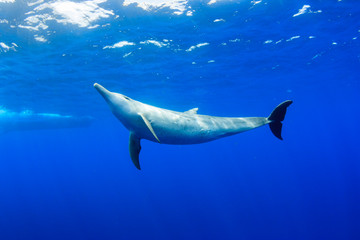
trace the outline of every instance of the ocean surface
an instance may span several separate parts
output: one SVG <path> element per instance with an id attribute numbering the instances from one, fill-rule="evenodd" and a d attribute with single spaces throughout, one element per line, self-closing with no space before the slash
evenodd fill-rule
<path id="1" fill-rule="evenodd" d="M 359 151 L 360 115 L 360 1 L 356 0 L 222 0 L 191 1 L 183 0 L 90 0 L 86 1 L 56 0 L 50 1 L 0 0 L 0 240 L 49 240 L 188 239 L 263 240 L 332 239 L 351 240 L 360 239 L 360 155 Z M 198 106 L 200 114 L 228 117 L 268 116 L 279 103 L 289 99 L 295 101 L 288 109 L 283 128 L 283 141 L 275 138 L 267 126 L 204 144 L 183 146 L 159 144 L 143 140 L 140 158 L 142 170 L 136 170 L 130 159 L 128 149 L 129 133 L 113 115 L 106 103 L 93 87 L 96 82 L 111 90 L 148 104 L 177 111 L 186 111 Z"/>

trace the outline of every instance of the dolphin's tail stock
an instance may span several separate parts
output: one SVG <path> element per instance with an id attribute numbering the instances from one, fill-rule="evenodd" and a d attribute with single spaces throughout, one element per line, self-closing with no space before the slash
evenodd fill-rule
<path id="1" fill-rule="evenodd" d="M 272 122 L 269 123 L 269 125 L 271 130 L 274 135 L 281 140 L 283 140 L 282 135 L 281 137 L 282 125 L 282 121 L 284 120 L 287 108 L 287 107 L 293 103 L 294 102 L 290 100 L 286 100 L 288 101 L 285 101 L 280 104 L 275 108 L 267 119 Z"/>

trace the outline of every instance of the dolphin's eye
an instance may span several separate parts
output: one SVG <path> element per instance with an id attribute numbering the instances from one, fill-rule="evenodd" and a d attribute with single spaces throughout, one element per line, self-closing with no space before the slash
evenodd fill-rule
<path id="1" fill-rule="evenodd" d="M 123 97 L 127 100 L 129 100 L 131 99 L 125 96 Z"/>

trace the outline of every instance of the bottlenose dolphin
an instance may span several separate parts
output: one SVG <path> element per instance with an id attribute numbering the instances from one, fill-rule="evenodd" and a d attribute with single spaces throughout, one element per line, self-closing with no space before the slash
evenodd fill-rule
<path id="1" fill-rule="evenodd" d="M 195 144 L 207 142 L 253 129 L 264 125 L 269 124 L 271 130 L 276 137 L 282 140 L 281 130 L 287 107 L 293 102 L 290 100 L 284 101 L 273 110 L 269 117 L 247 117 L 243 118 L 225 117 L 217 117 L 197 114 L 198 108 L 194 108 L 184 112 L 178 112 L 160 108 L 139 102 L 119 93 L 111 92 L 95 82 L 94 86 L 103 97 L 110 107 L 111 111 L 130 132 L 129 146 L 130 156 L 135 166 L 140 170 L 139 155 L 141 149 L 140 140 L 145 139 L 155 142 L 166 144 L 177 144 L 181 145 L 190 144 Z"/>
<path id="2" fill-rule="evenodd" d="M 62 115 L 55 113 L 36 113 L 32 111 L 27 110 L 20 112 L 16 112 L 0 108 L 0 133 L 3 133 L 11 131 L 39 130 L 42 129 L 50 129 L 67 128 L 82 127 L 90 125 L 93 119 L 92 117 L 86 116 L 76 117 L 68 115 Z"/>

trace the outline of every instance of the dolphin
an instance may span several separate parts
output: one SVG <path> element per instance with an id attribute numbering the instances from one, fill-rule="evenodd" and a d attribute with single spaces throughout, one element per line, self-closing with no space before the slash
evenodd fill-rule
<path id="1" fill-rule="evenodd" d="M 74 117 L 75 116 L 56 114 L 58 113 L 36 113 L 32 111 L 28 110 L 17 112 L 11 111 L 4 108 L 0 108 L 0 133 L 4 133 L 12 131 L 40 130 L 41 129 L 52 129 L 67 128 L 82 127 L 90 125 L 94 118 L 88 116 Z"/>
<path id="2" fill-rule="evenodd" d="M 149 105 L 132 99 L 124 95 L 109 91 L 95 82 L 94 86 L 108 104 L 112 112 L 130 132 L 129 145 L 130 156 L 132 161 L 136 168 L 140 170 L 139 155 L 141 149 L 140 140 L 145 139 L 155 142 L 165 144 L 177 144 L 179 145 L 204 143 L 243 132 L 268 124 L 273 134 L 281 140 L 283 139 L 281 135 L 282 125 L 286 112 L 287 108 L 293 102 L 290 100 L 284 101 L 273 110 L 269 117 L 246 117 L 242 118 L 228 117 L 220 117 L 197 114 L 198 108 L 194 108 L 184 112 L 178 112 Z"/>

